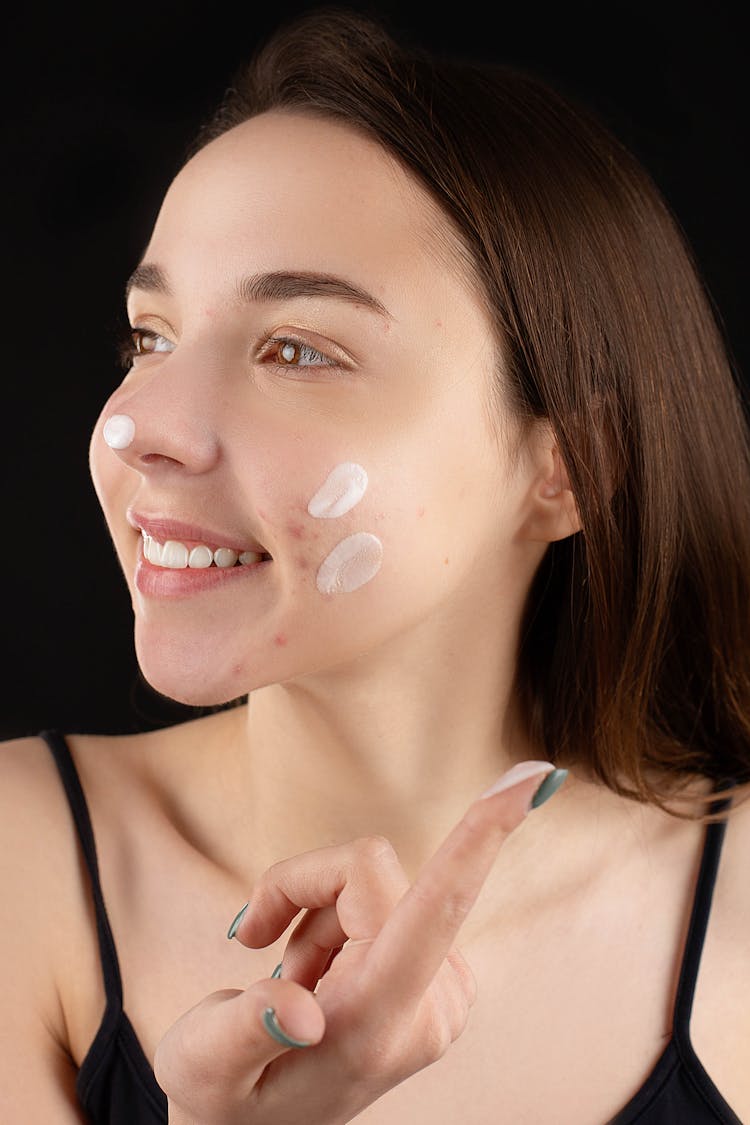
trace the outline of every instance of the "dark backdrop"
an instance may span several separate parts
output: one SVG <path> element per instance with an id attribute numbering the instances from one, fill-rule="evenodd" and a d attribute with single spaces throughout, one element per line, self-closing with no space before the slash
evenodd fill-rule
<path id="1" fill-rule="evenodd" d="M 86 472 L 87 441 L 98 411 L 118 380 L 113 337 L 125 278 L 138 260 L 162 195 L 196 127 L 215 105 L 235 68 L 279 19 L 315 5 L 283 3 L 276 7 L 187 1 L 171 4 L 30 8 L 5 18 L 3 72 L 6 77 L 3 204 L 6 274 L 3 349 L 3 683 L 0 738 L 53 726 L 76 731 L 130 731 L 168 722 L 186 713 L 140 684 L 133 655 L 129 599 Z M 742 306 L 746 252 L 746 56 L 735 6 L 713 0 L 675 5 L 618 0 L 609 4 L 489 5 L 497 19 L 489 26 L 478 2 L 450 5 L 441 16 L 436 4 L 382 4 L 372 7 L 429 46 L 528 66 L 590 104 L 641 157 L 666 195 L 691 242 L 713 298 L 720 309 L 739 372 L 748 372 L 748 332 Z"/>

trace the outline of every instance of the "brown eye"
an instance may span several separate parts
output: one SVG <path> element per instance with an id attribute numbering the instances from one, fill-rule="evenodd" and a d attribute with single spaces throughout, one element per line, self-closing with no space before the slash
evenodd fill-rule
<path id="1" fill-rule="evenodd" d="M 173 350 L 174 345 L 163 336 L 148 329 L 134 328 L 131 332 L 131 336 L 133 343 L 133 354 L 138 355 L 152 354 L 159 352 L 168 352 Z"/>
<path id="2" fill-rule="evenodd" d="M 310 367 L 336 367 L 336 362 L 308 344 L 289 338 L 280 337 L 270 341 L 274 346 L 272 356 L 273 361 L 279 366 Z"/>
<path id="3" fill-rule="evenodd" d="M 299 362 L 300 354 L 301 349 L 299 345 L 291 341 L 286 341 L 279 346 L 278 355 L 278 361 L 282 364 L 291 365 Z"/>

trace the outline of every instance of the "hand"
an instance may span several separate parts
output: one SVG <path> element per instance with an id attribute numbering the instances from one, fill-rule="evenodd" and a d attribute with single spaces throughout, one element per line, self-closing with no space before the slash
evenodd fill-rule
<path id="1" fill-rule="evenodd" d="M 538 790 L 538 804 L 557 789 L 567 774 L 544 762 L 524 762 L 514 767 L 485 795 L 474 802 L 411 886 L 392 847 L 383 837 L 364 837 L 346 845 L 317 849 L 273 865 L 258 882 L 234 936 L 249 948 L 263 948 L 278 939 L 301 909 L 306 911 L 286 946 L 281 979 L 262 979 L 245 990 L 216 992 L 188 1012 L 169 1031 L 158 1047 L 155 1064 L 157 1079 L 168 1096 L 170 1125 L 344 1125 L 389 1089 L 441 1057 L 463 1031 L 477 990 L 470 968 L 453 944 L 482 887 L 505 840 L 524 818 Z"/>

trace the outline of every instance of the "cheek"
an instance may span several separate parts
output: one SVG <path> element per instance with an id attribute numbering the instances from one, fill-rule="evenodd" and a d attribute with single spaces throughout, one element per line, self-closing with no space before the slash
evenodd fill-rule
<path id="1" fill-rule="evenodd" d="M 364 501 L 370 487 L 370 479 L 366 469 L 359 461 L 339 461 L 329 469 L 319 472 L 308 492 L 297 500 L 293 514 L 287 521 L 285 529 L 287 539 L 299 548 L 293 552 L 297 571 L 304 575 L 306 585 L 312 583 L 319 594 L 325 596 L 350 593 L 371 581 L 379 571 L 383 560 L 383 545 L 373 526 L 375 522 L 372 504 Z"/>

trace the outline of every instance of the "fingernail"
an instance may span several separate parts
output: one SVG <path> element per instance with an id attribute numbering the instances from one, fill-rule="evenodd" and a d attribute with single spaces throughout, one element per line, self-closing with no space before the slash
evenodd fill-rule
<path id="1" fill-rule="evenodd" d="M 227 933 L 227 938 L 233 940 L 249 906 L 249 901 L 241 909 L 232 922 Z"/>
<path id="2" fill-rule="evenodd" d="M 271 1007 L 267 1007 L 263 1014 L 263 1022 L 266 1029 L 271 1036 L 273 1038 L 284 1046 L 298 1048 L 303 1048 L 311 1045 L 311 1041 L 303 1041 L 295 1039 L 287 1034 L 281 1027 L 278 1021 L 275 1009 Z"/>
<path id="3" fill-rule="evenodd" d="M 568 769 L 555 769 L 545 777 L 536 791 L 532 799 L 529 810 L 537 808 L 543 804 L 553 796 L 562 785 L 568 774 Z"/>
<path id="4" fill-rule="evenodd" d="M 276 967 L 271 975 L 271 979 L 277 979 L 281 977 L 282 969 L 282 964 L 284 963 L 279 963 Z"/>
<path id="5" fill-rule="evenodd" d="M 516 764 L 498 779 L 491 787 L 481 794 L 481 798 L 487 798 L 512 787 L 534 776 L 554 772 L 554 767 L 549 761 L 533 760 L 528 760 Z"/>

